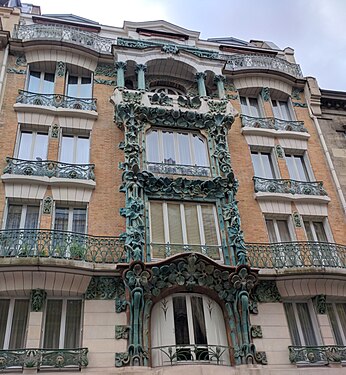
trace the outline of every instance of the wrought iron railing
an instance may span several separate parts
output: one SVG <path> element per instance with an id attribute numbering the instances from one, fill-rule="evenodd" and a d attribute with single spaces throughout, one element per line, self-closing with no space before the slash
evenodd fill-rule
<path id="1" fill-rule="evenodd" d="M 239 70 L 252 69 L 258 69 L 273 70 L 285 73 L 294 77 L 299 78 L 304 77 L 298 64 L 291 63 L 281 58 L 262 55 L 221 55 L 218 57 L 227 60 L 226 69 L 235 71 Z"/>
<path id="2" fill-rule="evenodd" d="M 96 103 L 96 99 L 92 98 L 79 98 L 73 97 L 57 94 L 42 94 L 30 92 L 29 91 L 19 90 L 18 92 L 19 94 L 16 99 L 16 103 L 27 104 L 31 105 L 44 106 L 49 106 L 59 108 L 71 109 L 80 110 L 97 111 Z"/>
<path id="3" fill-rule="evenodd" d="M 307 132 L 307 130 L 304 126 L 304 121 L 299 121 L 283 120 L 271 117 L 263 118 L 254 117 L 242 114 L 241 117 L 242 123 L 242 127 L 246 127 L 266 129 L 275 130 L 289 131 L 302 132 Z"/>
<path id="4" fill-rule="evenodd" d="M 7 174 L 33 176 L 37 176 L 56 177 L 74 179 L 95 180 L 94 170 L 95 166 L 94 164 L 71 164 L 48 160 L 26 160 L 7 157 L 6 160 L 7 164 L 2 173 Z"/>
<path id="5" fill-rule="evenodd" d="M 152 258 L 159 259 L 164 259 L 171 256 L 182 253 L 187 252 L 194 252 L 203 254 L 215 260 L 221 260 L 222 246 L 214 245 L 200 245 L 178 244 L 172 244 L 168 243 L 164 244 L 156 243 L 151 243 Z"/>
<path id="6" fill-rule="evenodd" d="M 303 268 L 307 267 L 320 268 L 328 267 L 337 268 L 346 268 L 346 245 L 324 242 L 306 242 L 292 242 L 270 243 L 246 243 L 248 262 L 250 266 L 256 268 L 270 268 L 274 269 L 291 268 Z"/>
<path id="7" fill-rule="evenodd" d="M 88 352 L 88 348 L 64 349 L 34 349 L 31 348 L 27 349 L 0 350 L 0 370 L 14 369 L 34 368 L 41 369 L 56 368 L 60 369 L 64 368 L 69 369 L 80 369 L 88 365 L 88 360 L 87 356 Z"/>
<path id="8" fill-rule="evenodd" d="M 346 363 L 346 346 L 328 345 L 330 346 L 289 346 L 289 358 L 291 363 L 299 364 L 303 365 L 312 364 L 316 364 L 320 363 L 325 365 L 331 363 L 339 363 L 343 362 Z"/>
<path id="9" fill-rule="evenodd" d="M 170 174 L 182 175 L 191 176 L 210 176 L 210 167 L 206 166 L 175 164 L 159 163 L 153 162 L 147 162 L 147 167 L 149 171 L 153 173 Z"/>
<path id="10" fill-rule="evenodd" d="M 64 231 L 37 229 L 14 229 L 10 230 L 0 230 L 0 257 L 13 257 L 30 258 L 34 257 L 45 258 L 53 258 L 72 259 L 89 262 L 100 263 L 111 263 L 126 262 L 126 252 L 124 246 L 124 240 L 119 237 L 102 237 Z"/>
<path id="11" fill-rule="evenodd" d="M 194 345 L 175 345 L 155 347 L 151 348 L 151 356 L 153 367 L 159 366 L 183 364 L 190 363 L 202 364 L 205 363 L 219 365 L 230 365 L 230 358 L 233 353 L 233 348 L 227 346 L 217 345 L 200 345 L 196 344 Z"/>
<path id="12" fill-rule="evenodd" d="M 56 24 L 45 25 L 41 24 L 33 24 L 29 25 L 15 25 L 13 36 L 14 39 L 20 39 L 24 41 L 37 40 L 48 40 L 63 41 L 88 48 L 100 53 L 111 54 L 112 45 L 116 43 L 116 41 L 112 39 L 101 37 L 96 33 L 89 32 L 76 27 L 64 25 Z"/>
<path id="13" fill-rule="evenodd" d="M 254 188 L 255 192 L 285 193 L 320 196 L 326 196 L 327 193 L 323 186 L 323 181 L 299 181 L 288 179 L 270 179 L 254 176 L 253 178 L 254 184 Z"/>

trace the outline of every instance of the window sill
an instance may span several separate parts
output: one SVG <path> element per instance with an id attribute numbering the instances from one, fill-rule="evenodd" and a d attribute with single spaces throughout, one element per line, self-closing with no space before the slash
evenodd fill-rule
<path id="1" fill-rule="evenodd" d="M 308 202 L 313 203 L 311 202 L 322 204 L 328 204 L 331 200 L 328 196 L 306 195 L 301 194 L 281 193 L 262 192 L 253 193 L 256 200 L 264 201 L 267 200 L 272 200 L 291 201 Z"/>
<path id="2" fill-rule="evenodd" d="M 293 139 L 303 140 L 307 140 L 310 138 L 310 134 L 302 132 L 288 131 L 277 130 L 267 129 L 257 128 L 247 127 L 243 127 L 240 132 L 244 135 L 257 135 L 271 137 Z"/>

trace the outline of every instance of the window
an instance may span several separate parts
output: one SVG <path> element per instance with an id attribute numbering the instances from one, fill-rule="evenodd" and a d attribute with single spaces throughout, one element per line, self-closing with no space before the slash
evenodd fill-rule
<path id="1" fill-rule="evenodd" d="M 307 182 L 311 180 L 310 179 L 307 167 L 305 161 L 304 155 L 299 155 L 289 154 L 285 153 L 285 158 L 290 177 L 290 178 L 294 180 Z"/>
<path id="2" fill-rule="evenodd" d="M 43 343 L 43 347 L 48 349 L 67 348 L 79 348 L 81 340 L 81 322 L 82 302 L 81 300 L 67 299 L 52 299 L 47 301 L 46 307 L 45 324 Z"/>
<path id="3" fill-rule="evenodd" d="M 171 348 L 172 352 L 176 354 L 173 360 L 173 364 L 182 361 L 206 361 L 212 363 L 217 361 L 215 354 L 217 345 L 221 352 L 219 364 L 229 364 L 230 362 L 225 325 L 222 311 L 220 307 L 217 303 L 206 296 L 198 294 L 185 294 L 179 293 L 167 297 L 155 304 L 152 310 L 151 321 L 151 342 L 152 346 L 151 350 L 153 366 L 171 365 L 171 363 L 167 354 Z"/>
<path id="4" fill-rule="evenodd" d="M 5 228 L 6 230 L 17 229 L 38 229 L 39 210 L 39 206 L 33 205 L 23 205 L 9 204 L 8 208 Z"/>
<path id="5" fill-rule="evenodd" d="M 92 98 L 92 80 L 91 75 L 85 76 L 68 75 L 66 95 L 71 97 L 78 98 L 85 98 L 89 99 Z"/>
<path id="6" fill-rule="evenodd" d="M 85 136 L 69 135 L 63 135 L 61 141 L 60 161 L 64 163 L 77 164 L 89 164 L 89 157 L 90 141 L 89 137 Z"/>
<path id="7" fill-rule="evenodd" d="M 54 73 L 50 73 L 37 71 L 30 71 L 29 74 L 29 79 L 27 87 L 27 91 L 35 93 L 44 94 L 54 94 L 54 81 L 55 77 Z"/>
<path id="8" fill-rule="evenodd" d="M 287 220 L 271 219 L 265 219 L 270 242 L 273 243 L 284 242 L 288 242 L 292 241 L 289 229 Z"/>
<path id="9" fill-rule="evenodd" d="M 328 315 L 334 336 L 336 344 L 342 346 L 346 346 L 346 303 L 327 303 L 326 306 Z"/>
<path id="10" fill-rule="evenodd" d="M 317 322 L 314 310 L 311 301 L 307 302 L 293 303 L 284 303 L 284 306 L 286 314 L 289 329 L 293 346 L 317 346 L 321 344 L 321 340 L 317 328 Z"/>
<path id="11" fill-rule="evenodd" d="M 176 132 L 165 130 L 152 130 L 147 133 L 146 138 L 148 169 L 155 172 L 191 175 L 191 174 L 204 175 L 208 176 L 210 173 L 209 160 L 206 142 L 199 134 L 186 132 Z"/>
<path id="12" fill-rule="evenodd" d="M 251 151 L 251 157 L 255 176 L 258 177 L 270 179 L 274 179 L 276 176 L 271 154 L 268 152 L 263 152 Z"/>
<path id="13" fill-rule="evenodd" d="M 18 153 L 18 159 L 29 160 L 47 160 L 48 138 L 48 134 L 43 132 L 31 131 L 21 131 L 20 136 L 19 146 Z"/>
<path id="14" fill-rule="evenodd" d="M 0 349 L 20 349 L 25 347 L 25 340 L 27 325 L 29 309 L 29 300 L 25 299 L 0 299 Z"/>
<path id="15" fill-rule="evenodd" d="M 246 97 L 244 96 L 240 96 L 240 97 L 241 108 L 242 114 L 253 117 L 257 117 L 257 118 L 261 117 L 261 113 L 259 104 L 257 98 Z"/>
<path id="16" fill-rule="evenodd" d="M 308 241 L 324 242 L 328 242 L 328 240 L 326 232 L 322 221 L 304 219 L 303 222 L 304 222 L 304 226 Z"/>
<path id="17" fill-rule="evenodd" d="M 156 86 L 150 87 L 150 92 L 158 93 L 162 93 L 170 95 L 184 95 L 185 93 L 180 89 L 174 87 L 161 85 Z"/>
<path id="18" fill-rule="evenodd" d="M 287 101 L 273 100 L 272 98 L 272 106 L 274 117 L 278 119 L 289 121 L 293 120 L 289 105 Z"/>
<path id="19" fill-rule="evenodd" d="M 56 207 L 55 212 L 54 229 L 62 231 L 71 231 L 75 233 L 85 233 L 86 229 L 86 208 L 75 208 L 71 207 L 67 208 L 60 207 Z"/>
<path id="20" fill-rule="evenodd" d="M 214 259 L 221 259 L 220 233 L 219 233 L 216 210 L 215 206 L 211 204 L 203 204 L 171 202 L 156 202 L 152 201 L 150 204 L 150 218 L 151 238 L 152 258 L 164 258 L 168 256 L 187 251 L 201 252 Z"/>

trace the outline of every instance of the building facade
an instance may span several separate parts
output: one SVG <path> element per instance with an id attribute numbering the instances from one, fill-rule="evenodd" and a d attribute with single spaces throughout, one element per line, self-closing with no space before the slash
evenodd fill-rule
<path id="1" fill-rule="evenodd" d="M 2 371 L 34 372 L 48 370 L 80 371 L 87 373 L 159 374 L 180 372 L 234 374 L 343 373 L 346 355 L 345 215 L 339 188 L 325 152 L 313 109 L 316 104 L 308 79 L 303 76 L 290 47 L 282 50 L 270 42 L 254 40 L 247 42 L 231 38 L 199 39 L 199 34 L 164 21 L 124 22 L 123 28 L 109 27 L 72 15 L 41 15 L 36 7 L 2 8 L 0 91 L 1 98 L 0 161 L 3 170 L 0 187 L 0 212 L 2 220 L 0 243 L 0 367 Z"/>

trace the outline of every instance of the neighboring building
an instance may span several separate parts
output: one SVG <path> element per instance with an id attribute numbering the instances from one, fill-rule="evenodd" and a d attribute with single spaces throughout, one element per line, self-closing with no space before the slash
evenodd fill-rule
<path id="1" fill-rule="evenodd" d="M 160 374 L 182 372 L 210 374 L 264 374 L 311 373 L 341 374 L 346 360 L 346 264 L 345 217 L 333 175 L 329 168 L 311 110 L 313 97 L 290 48 L 281 50 L 271 42 L 254 41 L 246 42 L 232 38 L 199 39 L 199 34 L 164 21 L 124 22 L 123 28 L 108 27 L 73 15 L 39 15 L 35 6 L 21 9 L 0 8 L 2 23 L 15 24 L 0 31 L 3 71 L 0 75 L 2 102 L 0 124 L 0 159 L 3 169 L 0 188 L 0 213 L 3 219 L 0 240 L 0 369 L 6 371 L 65 370 L 66 375 L 78 369 L 86 373 Z"/>

